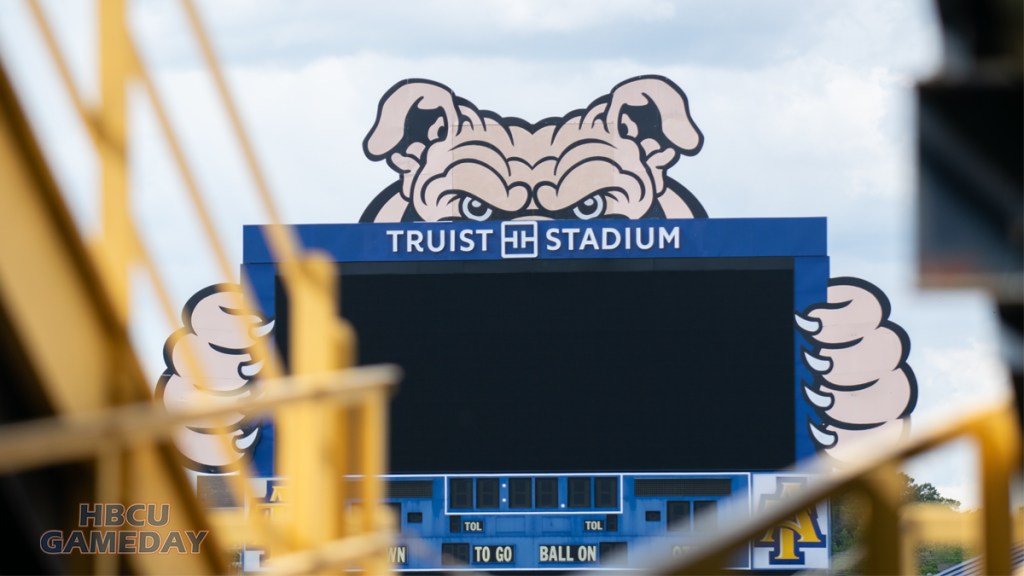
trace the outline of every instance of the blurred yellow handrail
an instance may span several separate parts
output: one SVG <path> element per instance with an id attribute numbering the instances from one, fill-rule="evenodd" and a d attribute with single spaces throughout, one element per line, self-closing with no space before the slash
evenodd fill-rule
<path id="1" fill-rule="evenodd" d="M 382 389 L 391 388 L 399 381 L 401 372 L 397 367 L 388 365 L 355 368 L 312 375 L 281 377 L 280 386 L 263 394 L 243 400 L 216 405 L 202 404 L 171 412 L 149 402 L 124 405 L 94 413 L 34 420 L 0 427 L 0 473 L 8 473 L 86 457 L 115 446 L 128 447 L 136 443 L 168 439 L 179 427 L 198 421 L 240 412 L 253 416 L 270 412 L 276 408 L 300 402 L 312 402 L 329 399 L 342 405 L 351 405 Z"/>
<path id="2" fill-rule="evenodd" d="M 723 572 L 732 551 L 757 538 L 799 512 L 837 495 L 851 492 L 865 495 L 871 504 L 865 539 L 864 561 L 859 573 L 885 575 L 914 573 L 913 558 L 907 558 L 900 541 L 904 536 L 900 526 L 901 488 L 898 472 L 902 461 L 953 441 L 966 438 L 974 441 L 979 446 L 981 475 L 983 483 L 983 549 L 986 574 L 1010 574 L 1011 525 L 1010 482 L 1012 473 L 1021 463 L 1021 437 L 1014 407 L 1008 402 L 977 409 L 957 420 L 924 432 L 914 439 L 893 446 L 862 445 L 849 461 L 854 462 L 834 471 L 829 468 L 830 463 L 820 458 L 793 472 L 813 476 L 804 489 L 745 521 L 729 527 L 696 543 L 690 541 L 687 552 L 676 558 L 656 550 L 636 550 L 633 554 L 647 554 L 652 560 L 639 572 L 647 574 L 715 574 Z"/>

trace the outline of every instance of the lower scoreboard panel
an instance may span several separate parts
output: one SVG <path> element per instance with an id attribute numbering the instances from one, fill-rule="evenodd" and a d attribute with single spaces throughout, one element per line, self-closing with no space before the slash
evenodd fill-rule
<path id="1" fill-rule="evenodd" d="M 507 474 L 391 476 L 386 479 L 387 495 L 385 502 L 396 516 L 397 537 L 387 554 L 397 571 L 521 570 L 608 569 L 636 568 L 653 554 L 681 554 L 703 539 L 743 520 L 807 481 L 806 477 L 778 474 L 722 473 L 682 474 Z M 791 568 L 798 566 L 827 566 L 828 512 L 825 504 L 734 553 L 729 569 Z M 256 479 L 255 498 L 248 503 L 250 514 L 287 514 L 288 487 L 285 479 Z M 268 559 L 263 549 L 245 549 L 238 558 L 245 572 L 258 572 Z M 199 477 L 199 493 L 213 489 L 209 478 Z"/>

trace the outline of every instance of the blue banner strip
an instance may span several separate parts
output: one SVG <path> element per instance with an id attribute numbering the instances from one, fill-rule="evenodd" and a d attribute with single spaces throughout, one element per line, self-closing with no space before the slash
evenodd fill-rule
<path id="1" fill-rule="evenodd" d="M 597 221 L 540 221 L 375 224 L 309 224 L 294 226 L 304 248 L 324 251 L 336 262 L 391 262 L 469 260 L 636 258 L 766 257 L 823 257 L 827 255 L 826 218 L 779 218 L 774 219 L 613 220 Z M 261 226 L 245 226 L 243 232 L 243 264 L 273 263 L 279 261 L 271 253 Z"/>

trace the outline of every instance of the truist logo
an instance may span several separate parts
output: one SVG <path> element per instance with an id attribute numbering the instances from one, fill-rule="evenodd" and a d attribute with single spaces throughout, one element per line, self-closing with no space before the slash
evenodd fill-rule
<path id="1" fill-rule="evenodd" d="M 443 225 L 409 229 L 385 230 L 391 254 L 400 256 L 413 255 L 481 255 L 492 254 L 503 259 L 526 259 L 547 256 L 556 257 L 574 253 L 594 254 L 612 251 L 620 254 L 655 251 L 679 251 L 682 243 L 680 227 L 674 225 L 633 222 L 623 225 L 606 225 L 576 226 L 552 222 L 524 221 L 506 221 L 497 226 L 472 228 Z"/>
<path id="2" fill-rule="evenodd" d="M 523 222 L 501 222 L 501 258 L 536 258 L 538 254 L 538 226 L 536 221 L 527 221 Z"/>

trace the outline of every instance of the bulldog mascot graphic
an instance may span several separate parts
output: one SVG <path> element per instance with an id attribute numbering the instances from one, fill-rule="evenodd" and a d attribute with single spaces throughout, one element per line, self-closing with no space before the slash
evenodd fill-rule
<path id="1" fill-rule="evenodd" d="M 643 76 L 624 81 L 583 109 L 533 123 L 482 110 L 435 81 L 402 80 L 381 97 L 375 122 L 364 140 L 364 152 L 371 161 L 385 161 L 398 177 L 365 209 L 361 222 L 423 222 L 533 219 L 704 218 L 708 215 L 696 197 L 667 173 L 683 157 L 698 154 L 704 138 L 690 114 L 686 96 L 674 82 L 660 76 Z M 796 313 L 795 323 L 813 345 L 803 357 L 814 378 L 804 386 L 805 397 L 822 421 L 808 424 L 808 432 L 822 452 L 841 464 L 846 447 L 865 435 L 880 435 L 883 442 L 905 436 L 917 395 L 917 383 L 907 360 L 910 342 L 904 330 L 890 320 L 890 302 L 876 286 L 856 278 L 832 278 L 826 301 Z M 201 397 L 230 402 L 255 394 L 262 359 L 255 357 L 254 344 L 270 334 L 274 323 L 263 318 L 240 315 L 242 292 L 236 284 L 220 284 L 198 291 L 183 308 L 183 326 L 168 338 L 164 352 L 166 368 L 157 385 L 157 396 L 170 410 Z M 208 472 L 227 471 L 245 461 L 261 438 L 259 424 L 239 412 L 227 429 L 198 424 L 181 431 L 176 444 L 192 469 Z M 193 342 L 212 384 L 200 390 L 195 377 L 186 370 L 181 347 L 185 341 Z M 214 433 L 231 434 L 231 453 Z"/>

